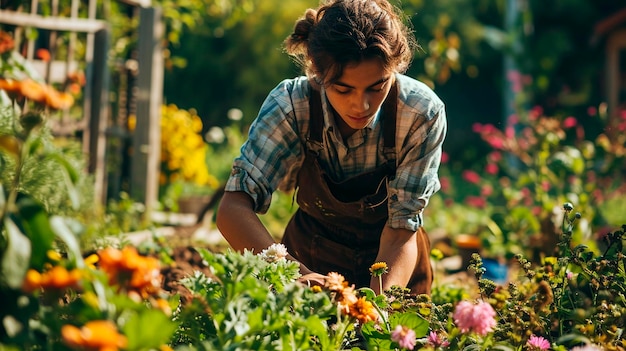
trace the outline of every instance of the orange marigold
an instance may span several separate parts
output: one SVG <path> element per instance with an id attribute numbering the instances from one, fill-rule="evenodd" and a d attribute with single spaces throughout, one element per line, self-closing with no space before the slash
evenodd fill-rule
<path id="1" fill-rule="evenodd" d="M 100 266 L 108 275 L 110 284 L 119 286 L 125 289 L 137 292 L 144 298 L 157 292 L 160 290 L 162 276 L 160 272 L 160 262 L 155 258 L 151 257 L 141 256 L 134 247 L 127 246 L 120 250 L 113 248 L 107 248 L 99 252 L 100 260 Z"/>
<path id="2" fill-rule="evenodd" d="M 40 273 L 35 270 L 31 269 L 26 274 L 22 288 L 26 292 L 31 292 L 38 289 L 45 289 L 63 290 L 69 288 L 76 288 L 81 278 L 81 274 L 79 270 L 74 269 L 68 271 L 65 267 L 59 266 L 55 266 L 47 272 Z"/>
<path id="3" fill-rule="evenodd" d="M 375 308 L 371 302 L 367 301 L 365 297 L 360 297 L 355 303 L 350 306 L 349 315 L 357 319 L 361 324 L 366 323 L 370 321 L 374 321 L 378 319 L 378 314 Z"/>
<path id="4" fill-rule="evenodd" d="M 113 351 L 125 348 L 127 345 L 127 338 L 123 335 L 118 333 L 115 324 L 110 321 L 104 320 L 89 321 L 81 328 L 71 325 L 64 325 L 61 330 L 62 339 L 65 344 L 71 348 L 78 350 L 93 351 Z"/>

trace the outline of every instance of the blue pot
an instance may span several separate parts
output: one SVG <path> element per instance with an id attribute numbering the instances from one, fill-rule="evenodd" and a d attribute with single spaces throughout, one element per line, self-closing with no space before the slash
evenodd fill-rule
<path id="1" fill-rule="evenodd" d="M 508 280 L 508 274 L 509 268 L 507 264 L 495 259 L 487 258 L 482 258 L 483 266 L 486 270 L 483 276 L 484 279 L 488 279 L 493 281 L 498 284 L 505 284 Z"/>

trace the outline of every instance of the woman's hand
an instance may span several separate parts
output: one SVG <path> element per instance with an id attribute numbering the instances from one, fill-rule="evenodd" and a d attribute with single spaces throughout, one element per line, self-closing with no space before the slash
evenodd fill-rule
<path id="1" fill-rule="evenodd" d="M 326 276 L 323 275 L 318 273 L 312 272 L 301 276 L 298 280 L 299 282 L 310 287 L 317 286 L 323 287 L 325 284 Z"/>

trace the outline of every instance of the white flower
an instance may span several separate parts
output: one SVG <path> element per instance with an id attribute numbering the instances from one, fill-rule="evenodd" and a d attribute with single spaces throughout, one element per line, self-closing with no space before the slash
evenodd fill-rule
<path id="1" fill-rule="evenodd" d="M 287 249 L 282 243 L 274 243 L 267 248 L 263 250 L 260 254 L 263 259 L 268 262 L 275 262 L 282 259 L 285 259 L 288 254 Z"/>

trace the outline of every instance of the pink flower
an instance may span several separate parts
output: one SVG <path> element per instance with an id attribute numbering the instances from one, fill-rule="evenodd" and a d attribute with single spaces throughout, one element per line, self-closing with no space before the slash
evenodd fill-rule
<path id="1" fill-rule="evenodd" d="M 450 180 L 448 177 L 442 177 L 438 180 L 440 180 L 441 189 L 442 193 L 447 193 L 450 189 L 451 185 Z"/>
<path id="2" fill-rule="evenodd" d="M 548 340 L 543 337 L 539 336 L 531 335 L 531 336 L 527 342 L 527 345 L 531 351 L 545 351 L 549 349 L 550 347 L 550 343 Z"/>
<path id="3" fill-rule="evenodd" d="M 479 335 L 483 336 L 492 331 L 496 324 L 495 316 L 496 314 L 492 306 L 488 302 L 481 301 L 476 304 L 473 304 L 467 301 L 462 301 L 457 304 L 453 317 L 456 324 L 463 333 L 470 332 L 474 332 Z"/>
<path id="4" fill-rule="evenodd" d="M 427 340 L 428 344 L 435 348 L 442 347 L 446 347 L 450 345 L 450 341 L 443 339 L 440 335 L 433 331 L 432 330 L 427 338 Z"/>
<path id="5" fill-rule="evenodd" d="M 481 178 L 479 174 L 473 171 L 469 170 L 464 170 L 462 173 L 462 178 L 467 181 L 473 184 L 477 184 L 479 183 Z"/>
<path id="6" fill-rule="evenodd" d="M 498 173 L 499 169 L 498 165 L 494 163 L 488 163 L 485 167 L 486 174 L 487 173 L 491 175 L 494 175 Z"/>
<path id="7" fill-rule="evenodd" d="M 593 344 L 586 344 L 588 345 L 574 347 L 569 351 L 602 351 L 603 349 L 603 348 L 597 345 Z"/>
<path id="8" fill-rule="evenodd" d="M 563 127 L 566 128 L 571 128 L 576 126 L 577 125 L 577 121 L 575 117 L 569 116 L 571 117 L 567 117 L 563 122 Z"/>
<path id="9" fill-rule="evenodd" d="M 487 203 L 486 199 L 482 197 L 478 196 L 467 196 L 465 199 L 465 203 L 468 205 L 473 207 L 482 209 L 486 207 Z"/>
<path id="10" fill-rule="evenodd" d="M 393 332 L 391 334 L 391 340 L 397 343 L 401 347 L 409 350 L 413 350 L 415 346 L 416 342 L 416 336 L 415 331 L 407 327 L 401 325 L 397 325 Z"/>
<path id="11" fill-rule="evenodd" d="M 441 159 L 440 163 L 445 164 L 449 161 L 449 154 L 445 152 L 442 152 Z"/>

